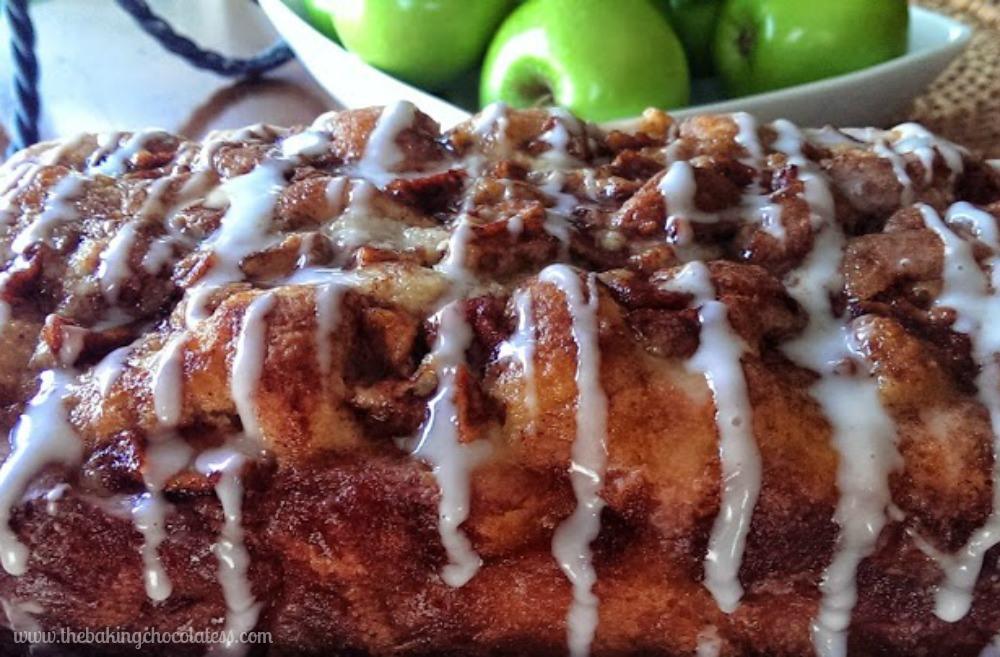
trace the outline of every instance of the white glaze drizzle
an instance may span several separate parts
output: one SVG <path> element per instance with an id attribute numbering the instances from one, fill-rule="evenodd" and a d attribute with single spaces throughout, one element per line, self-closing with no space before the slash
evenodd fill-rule
<path id="1" fill-rule="evenodd" d="M 348 179 L 344 176 L 334 176 L 328 182 L 325 189 L 326 200 L 332 209 L 331 216 L 335 216 L 343 211 L 344 207 L 343 199 L 345 190 L 348 188 Z"/>
<path id="2" fill-rule="evenodd" d="M 254 398 L 263 369 L 266 352 L 266 337 L 267 329 L 265 318 L 275 305 L 276 299 L 273 292 L 266 292 L 253 300 L 246 308 L 233 359 L 230 387 L 232 396 L 245 433 L 251 439 L 261 438 L 261 430 L 256 413 Z"/>
<path id="3" fill-rule="evenodd" d="M 537 417 L 538 403 L 535 376 L 534 356 L 536 344 L 535 328 L 531 296 L 529 290 L 520 290 L 511 297 L 516 314 L 517 320 L 516 328 L 510 338 L 501 344 L 498 350 L 497 359 L 516 362 L 519 366 L 521 371 L 521 377 L 524 387 L 524 400 L 531 418 Z"/>
<path id="4" fill-rule="evenodd" d="M 883 138 L 879 138 L 873 145 L 873 152 L 883 158 L 890 162 L 895 176 L 901 187 L 901 204 L 905 206 L 911 205 L 914 201 L 915 197 L 915 193 L 913 189 L 913 181 L 906 168 L 906 163 L 903 157 L 893 149 L 887 139 Z"/>
<path id="5" fill-rule="evenodd" d="M 164 204 L 163 198 L 174 183 L 175 179 L 170 174 L 154 180 L 146 189 L 146 196 L 139 210 L 137 218 L 141 220 L 163 216 L 166 212 L 166 208 Z M 181 198 L 188 198 L 182 187 Z"/>
<path id="6" fill-rule="evenodd" d="M 583 177 L 584 187 L 587 198 L 591 201 L 596 202 L 600 200 L 604 188 L 600 186 L 593 168 L 587 168 L 583 170 Z"/>
<path id="7" fill-rule="evenodd" d="M 507 228 L 508 232 L 511 236 L 518 237 L 523 233 L 524 225 L 524 218 L 522 212 L 518 212 L 513 216 L 508 218 Z"/>
<path id="8" fill-rule="evenodd" d="M 127 358 L 131 352 L 131 347 L 126 346 L 114 350 L 107 354 L 94 368 L 92 372 L 93 379 L 97 383 L 98 389 L 102 397 L 107 397 L 113 386 L 124 369 Z"/>
<path id="9" fill-rule="evenodd" d="M 326 153 L 329 148 L 331 135 L 327 132 L 318 130 L 306 130 L 283 139 L 280 146 L 283 157 L 287 158 L 314 157 Z"/>
<path id="10" fill-rule="evenodd" d="M 245 278 L 240 266 L 243 259 L 270 246 L 275 241 L 270 231 L 272 214 L 279 195 L 286 184 L 284 175 L 291 162 L 278 159 L 270 159 L 261 163 L 248 173 L 228 180 L 216 190 L 218 196 L 229 199 L 229 207 L 223 216 L 219 229 L 206 241 L 205 248 L 212 251 L 215 257 L 212 269 L 188 292 L 186 322 L 189 327 L 196 326 L 205 316 L 204 303 L 213 291 L 224 285 Z"/>
<path id="11" fill-rule="evenodd" d="M 342 297 L 349 287 L 357 284 L 360 279 L 356 274 L 339 270 L 306 268 L 298 270 L 285 282 L 290 285 L 306 285 L 315 286 L 316 329 L 315 340 L 320 372 L 326 382 L 326 376 L 333 371 L 333 354 L 330 339 L 340 320 L 340 309 Z"/>
<path id="12" fill-rule="evenodd" d="M 151 275 L 156 275 L 173 259 L 173 240 L 168 237 L 164 237 L 151 241 L 145 254 L 140 264 L 146 272 Z"/>
<path id="13" fill-rule="evenodd" d="M 753 217 L 755 217 L 762 229 L 780 241 L 784 241 L 787 234 L 783 224 L 783 218 L 782 206 L 771 201 L 768 195 L 744 195 L 743 199 L 745 205 Z"/>
<path id="14" fill-rule="evenodd" d="M 34 616 L 43 613 L 44 609 L 38 602 L 31 600 L 23 600 L 0 598 L 0 605 L 8 622 L 8 628 L 16 632 L 41 632 L 42 628 Z M 35 648 L 38 644 L 29 645 L 29 655 L 35 655 Z"/>
<path id="15" fill-rule="evenodd" d="M 553 556 L 573 586 L 573 600 L 567 615 L 568 646 L 571 657 L 585 657 L 589 652 L 598 623 L 598 599 L 593 592 L 597 577 L 592 561 L 590 545 L 600 532 L 600 515 L 605 503 L 599 495 L 603 485 L 607 454 L 607 400 L 600 381 L 600 354 L 598 324 L 598 294 L 596 276 L 588 275 L 587 298 L 576 271 L 564 265 L 551 265 L 538 275 L 539 280 L 556 286 L 564 295 L 570 312 L 573 338 L 577 349 L 577 365 L 575 378 L 578 394 L 576 409 L 576 435 L 571 452 L 570 476 L 577 503 L 573 513 L 558 526 L 553 536 L 552 549 Z"/>
<path id="16" fill-rule="evenodd" d="M 554 204 L 549 210 L 559 215 L 567 217 L 570 216 L 579 203 L 578 199 L 573 195 L 563 191 L 563 188 L 566 182 L 566 177 L 563 171 L 556 170 L 547 173 L 543 182 L 538 189 L 554 199 Z"/>
<path id="17" fill-rule="evenodd" d="M 746 345 L 730 326 L 726 305 L 716 300 L 716 293 L 707 267 L 702 262 L 696 261 L 688 264 L 663 288 L 692 295 L 692 306 L 698 308 L 701 329 L 698 349 L 687 363 L 688 369 L 704 375 L 712 392 L 716 407 L 716 423 L 719 434 L 719 449 L 723 486 L 720 509 L 713 527 L 705 560 L 705 584 L 723 612 L 731 613 L 736 609 L 743 594 L 739 572 L 755 505 L 760 492 L 762 472 L 761 457 L 753 436 L 752 413 L 741 361 Z"/>
<path id="18" fill-rule="evenodd" d="M 754 218 L 764 231 L 781 241 L 785 241 L 786 233 L 782 220 L 782 206 L 772 201 L 769 195 L 764 193 L 759 180 L 755 180 L 742 195 L 738 211 L 741 216 L 746 215 Z M 757 170 L 762 169 L 765 164 L 765 152 L 759 136 L 757 121 L 753 116 L 744 112 L 731 114 L 732 119 L 739 128 L 735 141 L 746 151 L 747 155 L 742 161 Z"/>
<path id="19" fill-rule="evenodd" d="M 146 197 L 135 219 L 122 225 L 99 255 L 100 262 L 97 275 L 102 292 L 107 302 L 113 306 L 117 303 L 122 285 L 132 274 L 129 258 L 138 238 L 139 227 L 146 219 L 162 215 L 165 211 L 163 204 L 163 197 L 173 182 L 172 176 L 164 176 L 151 183 L 146 190 Z M 143 258 L 143 267 L 150 273 L 156 275 L 173 253 L 169 245 L 172 238 L 168 236 L 154 241 L 150 244 L 150 250 Z M 150 271 L 145 262 L 154 248 L 167 248 L 165 253 L 159 252 L 152 256 L 152 261 L 157 261 L 155 269 Z"/>
<path id="20" fill-rule="evenodd" d="M 568 255 L 568 251 L 570 243 L 571 229 L 570 216 L 579 203 L 578 199 L 573 195 L 562 191 L 565 184 L 565 174 L 559 170 L 555 170 L 548 173 L 544 183 L 537 188 L 553 199 L 554 205 L 546 209 L 546 216 L 543 228 L 550 235 L 554 237 L 561 243 L 561 256 L 564 260 Z"/>
<path id="21" fill-rule="evenodd" d="M 326 194 L 334 210 L 333 215 L 340 213 L 340 217 L 322 229 L 337 247 L 338 265 L 345 266 L 355 249 L 363 245 L 386 246 L 399 250 L 420 249 L 437 250 L 446 233 L 441 228 L 411 226 L 380 214 L 372 202 L 379 189 L 367 179 L 350 179 L 347 208 L 342 208 L 342 189 L 339 198 L 333 196 L 341 185 L 336 178 L 331 181 Z"/>
<path id="22" fill-rule="evenodd" d="M 439 514 L 439 531 L 450 562 L 442 570 L 441 577 L 449 586 L 458 587 L 468 582 L 480 568 L 482 561 L 459 526 L 468 518 L 470 502 L 470 472 L 486 455 L 489 444 L 483 441 L 460 443 L 458 409 L 455 402 L 458 370 L 465 364 L 465 352 L 472 340 L 472 332 L 465 319 L 461 303 L 447 304 L 438 314 L 438 335 L 432 356 L 438 379 L 437 392 L 428 405 L 428 418 L 421 429 L 413 455 L 431 463 L 440 489 Z"/>
<path id="23" fill-rule="evenodd" d="M 700 223 L 713 223 L 719 220 L 715 213 L 704 213 L 697 209 L 695 202 L 697 187 L 693 168 L 688 161 L 678 161 L 671 164 L 658 184 L 658 188 L 666 204 L 669 222 L 676 217 Z"/>
<path id="24" fill-rule="evenodd" d="M 56 355 L 59 364 L 64 367 L 72 367 L 81 353 L 85 345 L 84 343 L 88 330 L 81 327 L 70 325 L 63 325 L 60 329 L 60 347 Z"/>
<path id="25" fill-rule="evenodd" d="M 58 503 L 70 489 L 70 485 L 65 482 L 61 482 L 52 487 L 45 495 L 46 505 L 46 511 L 50 516 L 54 516 L 58 511 Z"/>
<path id="26" fill-rule="evenodd" d="M 575 117 L 564 108 L 554 107 L 548 110 L 549 114 L 553 119 L 554 123 L 553 127 L 539 136 L 537 140 L 550 144 L 550 149 L 541 154 L 540 160 L 562 167 L 579 166 L 580 162 L 567 151 L 571 140 L 571 126 L 575 128 L 579 125 Z"/>
<path id="27" fill-rule="evenodd" d="M 283 281 L 283 284 L 289 285 L 322 286 L 328 284 L 347 286 L 357 285 L 365 280 L 364 272 L 354 270 L 348 271 L 338 268 L 316 267 L 309 267 L 300 269 Z"/>
<path id="28" fill-rule="evenodd" d="M 9 527 L 12 508 L 27 488 L 32 478 L 47 464 L 71 465 L 78 462 L 82 456 L 82 445 L 68 418 L 63 402 L 72 378 L 66 371 L 50 370 L 41 373 L 41 385 L 37 394 L 31 400 L 12 431 L 12 450 L 0 467 L 0 559 L 5 570 L 15 576 L 23 575 L 27 570 L 28 550 Z"/>
<path id="29" fill-rule="evenodd" d="M 400 133 L 413 124 L 416 114 L 416 107 L 408 101 L 398 101 L 384 107 L 375 126 L 369 135 L 364 153 L 357 166 L 357 170 L 360 175 L 377 185 L 383 186 L 397 177 L 392 171 L 403 161 L 404 156 L 397 142 Z"/>
<path id="30" fill-rule="evenodd" d="M 962 173 L 964 169 L 963 149 L 952 143 L 938 137 L 919 124 L 910 122 L 895 126 L 891 131 L 893 136 L 892 147 L 895 152 L 902 155 L 911 153 L 917 156 L 920 160 L 925 171 L 925 182 L 930 183 L 933 179 L 934 174 L 933 167 L 936 153 L 940 154 L 953 177 Z"/>
<path id="31" fill-rule="evenodd" d="M 840 496 L 834 517 L 840 528 L 835 550 L 820 586 L 822 595 L 819 612 L 812 625 L 813 643 L 820 657 L 846 657 L 847 630 L 857 597 L 856 574 L 859 563 L 872 552 L 892 504 L 888 483 L 889 472 L 901 466 L 901 458 L 895 446 L 895 426 L 880 401 L 878 389 L 858 348 L 858 329 L 836 316 L 830 297 L 842 289 L 841 260 L 846 241 L 836 219 L 833 196 L 819 167 L 803 155 L 804 136 L 796 126 L 783 119 L 771 124 L 778 136 L 771 148 L 785 154 L 798 171 L 816 235 L 813 249 L 801 266 L 784 278 L 789 294 L 806 310 L 809 321 L 803 334 L 783 347 L 786 353 L 794 362 L 817 372 L 821 377 L 809 390 L 820 405 L 830 425 L 832 442 L 840 457 L 837 480 Z"/>
<path id="32" fill-rule="evenodd" d="M 136 500 L 131 509 L 133 523 L 144 539 L 141 554 L 143 562 L 143 579 L 146 592 L 150 599 L 157 602 L 168 599 L 172 592 L 172 585 L 159 557 L 159 547 L 166 538 L 166 516 L 170 507 L 162 492 L 167 482 L 190 463 L 193 449 L 181 439 L 169 435 L 152 441 L 145 453 L 146 466 L 142 472 L 147 491 Z"/>
<path id="33" fill-rule="evenodd" d="M 105 312 L 102 317 L 95 322 L 90 328 L 91 331 L 99 332 L 122 327 L 134 322 L 135 318 L 131 315 L 122 309 L 117 307 L 110 307 Z"/>
<path id="34" fill-rule="evenodd" d="M 346 288 L 342 282 L 328 282 L 316 287 L 315 302 L 317 318 L 317 330 L 316 334 L 317 352 L 321 374 L 326 375 L 332 371 L 332 365 L 333 357 L 330 342 L 331 336 L 339 321 L 341 300 Z"/>
<path id="35" fill-rule="evenodd" d="M 950 308 L 956 312 L 954 330 L 968 335 L 979 371 L 976 380 L 979 401 L 988 410 L 993 437 L 993 510 L 984 524 L 974 532 L 963 548 L 953 555 L 938 554 L 936 559 L 944 574 L 944 579 L 936 593 L 935 614 L 945 621 L 954 622 L 966 615 L 971 607 L 974 589 L 987 551 L 1000 542 L 1000 369 L 995 356 L 1000 352 L 1000 298 L 991 287 L 990 277 L 980 268 L 970 243 L 955 233 L 930 206 L 921 204 L 920 208 L 925 224 L 942 241 L 944 257 L 942 272 L 943 289 L 934 303 L 935 307 Z M 996 223 L 990 215 L 988 224 L 969 203 L 951 207 L 947 213 L 948 223 L 962 223 L 971 218 L 972 222 L 981 226 L 980 234 L 993 252 L 986 264 L 995 277 L 1000 271 L 1000 245 L 996 241 Z"/>
<path id="36" fill-rule="evenodd" d="M 699 633 L 697 637 L 696 657 L 719 657 L 722 645 L 721 639 L 715 626 L 708 626 Z"/>
<path id="37" fill-rule="evenodd" d="M 472 133 L 476 135 L 480 139 L 484 138 L 496 130 L 497 132 L 496 138 L 498 142 L 503 143 L 506 136 L 506 131 L 508 123 L 507 112 L 508 108 L 506 104 L 501 102 L 494 102 L 483 108 L 473 120 L 472 127 Z"/>
<path id="38" fill-rule="evenodd" d="M 695 201 L 697 189 L 694 169 L 688 161 L 672 162 L 657 186 L 663 198 L 667 209 L 666 230 L 673 246 L 686 259 L 697 259 L 698 254 L 694 249 L 694 234 L 690 224 L 712 224 L 727 220 L 735 220 L 746 217 L 754 218 L 762 229 L 780 240 L 785 239 L 785 231 L 782 221 L 782 207 L 771 200 L 769 195 L 764 194 L 757 183 L 752 184 L 741 197 L 740 203 L 721 212 L 705 212 L 698 209 Z"/>
<path id="39" fill-rule="evenodd" d="M 895 427 L 881 404 L 877 387 L 866 368 L 854 334 L 841 318 L 835 316 L 829 295 L 842 287 L 840 264 L 845 238 L 830 216 L 817 234 L 814 248 L 802 266 L 787 276 L 786 283 L 790 295 L 808 311 L 809 323 L 801 336 L 785 345 L 784 350 L 793 361 L 820 374 L 821 378 L 809 389 L 830 424 L 832 441 L 840 457 L 837 480 L 840 496 L 834 517 L 840 528 L 834 553 L 820 586 L 822 594 L 819 612 L 812 626 L 814 644 L 820 657 L 846 657 L 846 631 L 856 599 L 856 570 L 861 561 L 871 553 L 886 522 L 886 510 L 891 501 L 887 474 L 901 464 L 895 445 Z"/>
<path id="40" fill-rule="evenodd" d="M 195 462 L 196 470 L 206 476 L 218 475 L 215 490 L 222 507 L 224 521 L 218 541 L 212 547 L 219 564 L 218 576 L 227 608 L 225 627 L 227 641 L 217 646 L 221 653 L 237 656 L 245 654 L 247 646 L 238 641 L 241 635 L 252 630 L 256 624 L 262 605 L 254 597 L 248 575 L 250 557 L 245 546 L 242 519 L 243 490 L 242 473 L 253 446 L 249 441 L 237 442 L 199 454 Z"/>
<path id="41" fill-rule="evenodd" d="M 160 425 L 167 428 L 176 426 L 181 420 L 183 408 L 183 378 L 184 350 L 188 337 L 186 331 L 169 338 L 157 356 L 151 377 L 151 385 L 154 412 Z"/>
<path id="42" fill-rule="evenodd" d="M 215 130 L 208 134 L 192 163 L 192 169 L 199 171 L 204 171 L 212 169 L 215 156 L 223 146 L 252 140 L 263 141 L 273 139 L 281 130 L 273 126 L 261 123 L 256 123 L 234 130 Z"/>
<path id="43" fill-rule="evenodd" d="M 109 176 L 119 176 L 125 173 L 129 162 L 145 145 L 152 138 L 168 135 L 165 131 L 157 129 L 150 129 L 134 133 L 118 146 L 113 148 L 120 139 L 121 133 L 112 133 L 99 136 L 99 144 L 106 154 L 101 163 L 95 166 L 88 167 L 88 173 Z"/>
<path id="44" fill-rule="evenodd" d="M 764 157 L 764 151 L 758 135 L 758 125 L 755 117 L 745 112 L 737 112 L 730 115 L 738 130 L 735 140 L 744 150 L 748 156 L 742 160 L 757 170 L 763 165 Z"/>
<path id="45" fill-rule="evenodd" d="M 997 219 L 991 214 L 965 201 L 960 201 L 950 206 L 947 211 L 947 221 L 949 225 L 958 224 L 966 226 L 971 232 L 974 237 L 996 251 L 1000 251 L 1000 233 L 997 226 Z"/>
<path id="46" fill-rule="evenodd" d="M 818 166 L 807 158 L 803 152 L 805 137 L 798 127 L 784 119 L 779 119 L 771 124 L 778 136 L 771 149 L 786 155 L 789 163 L 797 167 L 799 180 L 803 183 L 805 200 L 809 208 L 814 226 L 834 220 L 835 207 L 833 197 L 823 173 Z"/>
<path id="47" fill-rule="evenodd" d="M 697 188 L 692 165 L 685 161 L 676 161 L 669 166 L 657 187 L 664 199 L 667 213 L 665 228 L 667 238 L 675 252 L 684 260 L 696 258 L 694 232 L 691 223 L 715 223 L 720 217 L 698 211 L 694 201 Z"/>
<path id="48" fill-rule="evenodd" d="M 189 293 L 186 317 L 190 327 L 204 317 L 203 302 L 218 287 L 243 278 L 240 266 L 244 257 L 271 245 L 270 222 L 276 200 L 285 185 L 284 174 L 292 161 L 273 158 L 264 161 L 249 173 L 225 182 L 207 203 L 219 198 L 229 201 L 229 206 L 218 229 L 205 244 L 215 257 L 213 268 Z M 226 628 L 235 628 L 236 633 L 253 627 L 259 608 L 248 594 L 249 584 L 243 583 L 248 557 L 241 544 L 241 530 L 238 526 L 238 476 L 223 473 L 217 488 L 227 519 L 222 538 L 216 547 L 220 562 L 220 579 L 229 609 Z M 263 320 L 275 302 L 272 293 L 265 293 L 250 303 L 245 312 L 235 351 L 231 376 L 231 393 L 246 434 L 253 439 L 261 434 L 252 399 L 263 367 L 265 326 Z M 159 355 L 153 377 L 154 408 L 162 426 L 175 426 L 181 419 L 183 394 L 183 347 L 188 335 L 184 332 L 170 340 Z M 148 482 L 148 491 L 134 511 L 136 524 L 147 536 L 143 550 L 148 595 L 155 600 L 165 599 L 170 594 L 170 584 L 158 563 L 157 547 L 162 539 L 160 532 L 166 509 L 155 482 Z M 296 141 L 282 143 L 283 154 L 296 157 L 317 152 L 319 136 L 311 134 Z M 165 247 L 161 261 L 173 254 L 169 242 Z M 146 263 L 142 266 L 158 270 L 163 262 Z M 232 527 L 235 503 L 237 528 Z M 239 651 L 241 646 L 231 645 L 226 650 Z"/>
<path id="49" fill-rule="evenodd" d="M 97 149 L 88 156 L 86 170 L 91 173 L 96 167 L 98 162 L 103 160 L 118 147 L 120 141 L 123 133 L 119 131 L 110 131 L 112 132 L 101 133 L 96 135 L 96 141 Z"/>
<path id="50" fill-rule="evenodd" d="M 918 124 L 912 123 L 903 123 L 887 131 L 872 128 L 860 129 L 844 129 L 844 133 L 853 138 L 871 145 L 873 152 L 889 162 L 901 187 L 901 203 L 905 206 L 911 205 L 915 199 L 914 182 L 907 169 L 904 155 L 912 154 L 920 160 L 925 176 L 925 184 L 932 182 L 934 173 L 933 168 L 936 153 L 941 155 L 953 178 L 962 173 L 964 167 L 963 148 L 934 135 Z"/>
<path id="51" fill-rule="evenodd" d="M 473 283 L 473 279 L 465 264 L 468 245 L 472 237 L 472 226 L 467 212 L 464 208 L 459 214 L 449 238 L 447 251 L 445 256 L 435 268 L 442 272 L 452 283 L 462 289 L 468 289 Z"/>
<path id="52" fill-rule="evenodd" d="M 6 186 L 0 193 L 0 225 L 9 225 L 14 218 L 13 201 L 33 180 L 39 169 L 39 165 L 29 162 L 19 162 L 12 171 L 6 174 L 5 179 Z"/>
<path id="53" fill-rule="evenodd" d="M 448 241 L 447 254 L 435 268 L 449 280 L 450 289 L 437 316 L 438 335 L 431 356 L 438 382 L 436 394 L 428 404 L 428 415 L 420 430 L 411 454 L 430 463 L 440 491 L 438 527 L 449 561 L 440 574 L 449 586 L 460 587 L 467 583 L 480 569 L 482 560 L 460 528 L 470 514 L 471 472 L 489 454 L 490 444 L 485 441 L 461 442 L 459 409 L 456 404 L 459 369 L 466 364 L 465 353 L 473 340 L 473 333 L 465 317 L 461 296 L 475 285 L 476 280 L 465 264 L 467 247 L 473 233 L 469 213 L 476 192 L 473 183 L 466 185 L 464 200 Z M 478 175 L 482 160 L 476 156 L 469 164 L 470 178 Z"/>
<path id="54" fill-rule="evenodd" d="M 39 158 L 39 163 L 48 166 L 61 164 L 64 157 L 69 153 L 81 147 L 87 140 L 89 136 L 85 133 L 81 133 L 57 144 L 50 150 L 42 154 Z"/>
<path id="55" fill-rule="evenodd" d="M 128 259 L 137 238 L 137 225 L 133 222 L 128 222 L 121 227 L 109 242 L 106 249 L 100 254 L 100 263 L 97 274 L 100 286 L 106 300 L 113 305 L 117 303 L 121 286 L 131 274 Z"/>
<path id="56" fill-rule="evenodd" d="M 785 119 L 778 119 L 771 123 L 771 127 L 777 135 L 771 145 L 771 149 L 777 152 L 785 154 L 790 159 L 795 158 L 798 162 L 791 162 L 796 165 L 804 158 L 803 149 L 805 139 L 803 134 L 799 128 L 793 123 Z"/>
<path id="57" fill-rule="evenodd" d="M 77 213 L 71 201 L 80 196 L 83 190 L 83 178 L 75 172 L 70 172 L 53 185 L 46 200 L 44 208 L 38 215 L 33 222 L 17 235 L 11 245 L 12 250 L 18 254 L 22 254 L 27 248 L 33 244 L 46 241 L 49 237 L 52 230 L 59 224 L 71 221 L 77 218 Z"/>

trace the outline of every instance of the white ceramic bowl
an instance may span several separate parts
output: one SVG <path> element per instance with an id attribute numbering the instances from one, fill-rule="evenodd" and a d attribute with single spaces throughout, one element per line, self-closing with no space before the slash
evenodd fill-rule
<path id="1" fill-rule="evenodd" d="M 918 94 L 964 49 L 971 37 L 971 28 L 946 16 L 912 5 L 908 51 L 903 56 L 860 71 L 767 93 L 733 99 L 723 99 L 716 84 L 711 81 L 698 84 L 694 90 L 695 105 L 671 111 L 677 117 L 701 113 L 747 111 L 764 121 L 785 118 L 804 126 L 838 125 L 882 126 L 895 119 Z M 402 99 L 411 101 L 447 128 L 470 116 L 466 110 L 371 67 L 313 28 L 305 18 L 298 0 L 260 0 L 260 4 L 276 28 L 317 81 L 339 102 L 348 107 L 382 105 Z"/>

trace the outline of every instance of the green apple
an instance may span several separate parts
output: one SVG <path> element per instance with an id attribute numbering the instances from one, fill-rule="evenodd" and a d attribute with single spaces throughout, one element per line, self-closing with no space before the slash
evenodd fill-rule
<path id="1" fill-rule="evenodd" d="M 812 81 L 861 69 L 898 56 L 906 52 L 908 29 L 908 6 L 905 0 L 727 0 L 719 19 L 715 44 L 715 64 L 731 95 L 745 95 Z"/>
<path id="2" fill-rule="evenodd" d="M 332 16 L 330 5 L 330 0 L 303 0 L 304 8 L 310 23 L 321 32 L 333 40 L 339 43 L 339 38 L 333 25 Z"/>
<path id="3" fill-rule="evenodd" d="M 482 55 L 496 27 L 514 4 L 511 0 L 325 0 L 337 33 L 346 47 L 374 66 L 411 83 L 430 88 L 437 88 L 475 64 Z"/>
<path id="4" fill-rule="evenodd" d="M 656 0 L 657 4 L 668 18 L 681 41 L 688 59 L 688 64 L 693 77 L 706 77 L 712 74 L 714 70 L 712 50 L 718 18 L 722 5 L 722 0 Z"/>
<path id="5" fill-rule="evenodd" d="M 670 108 L 683 105 L 689 100 L 690 86 L 687 66 L 681 45 L 665 17 L 647 0 L 529 0 L 513 12 L 501 26 L 489 48 L 481 76 L 480 100 L 483 105 L 501 100 L 516 108 L 553 103 L 566 107 L 585 120 L 600 121 L 636 116 L 648 107 Z"/>

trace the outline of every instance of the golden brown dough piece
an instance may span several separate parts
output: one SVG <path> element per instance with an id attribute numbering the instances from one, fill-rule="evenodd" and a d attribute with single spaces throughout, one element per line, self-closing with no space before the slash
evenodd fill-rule
<path id="1" fill-rule="evenodd" d="M 739 115 L 676 120 L 651 110 L 628 131 L 604 131 L 561 112 L 493 107 L 447 133 L 409 104 L 325 114 L 308 128 L 251 127 L 193 143 L 160 132 L 82 137 L 33 147 L 0 166 L 0 343 L 0 426 L 12 436 L 0 477 L 0 600 L 6 627 L 0 655 L 28 655 L 22 630 L 266 632 L 266 643 L 231 646 L 233 655 L 722 655 L 977 656 L 1000 632 L 1000 552 L 986 531 L 998 520 L 992 405 L 1000 393 L 989 318 L 997 304 L 987 275 L 999 255 L 1000 174 L 970 153 L 908 124 L 891 131 L 809 130 Z M 137 654 L 122 644 L 59 644 L 46 649 L 53 655 Z M 144 645 L 142 655 L 201 655 L 204 642 Z"/>

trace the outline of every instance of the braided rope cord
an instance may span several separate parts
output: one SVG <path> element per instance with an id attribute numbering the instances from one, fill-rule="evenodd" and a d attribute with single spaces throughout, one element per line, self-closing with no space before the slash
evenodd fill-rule
<path id="1" fill-rule="evenodd" d="M 194 67 L 205 69 L 226 77 L 253 77 L 261 75 L 285 63 L 295 56 L 286 44 L 279 42 L 257 55 L 247 58 L 233 58 L 202 48 L 186 37 L 175 32 L 168 22 L 152 12 L 145 0 L 117 0 L 120 7 L 133 17 L 147 34 L 151 36 L 165 49 L 181 57 Z"/>
<path id="2" fill-rule="evenodd" d="M 11 32 L 11 55 L 13 67 L 13 86 L 14 108 L 11 125 L 11 143 L 9 147 L 9 154 L 38 140 L 38 130 L 37 126 L 41 103 L 38 91 L 39 68 L 35 52 L 35 34 L 32 22 L 28 12 L 28 0 L 1 0 L 3 7 L 3 14 Z"/>
<path id="3" fill-rule="evenodd" d="M 153 12 L 145 0 L 117 0 L 119 6 L 131 16 L 144 31 L 152 37 L 166 50 L 182 58 L 191 65 L 226 77 L 241 78 L 263 75 L 289 61 L 295 56 L 286 44 L 279 42 L 258 54 L 247 58 L 233 58 L 201 47 L 188 38 L 176 32 L 168 22 Z M 35 53 L 35 34 L 28 8 L 29 0 L 0 0 L 3 5 L 5 19 L 9 27 L 13 67 L 13 85 L 14 107 L 12 126 L 12 138 L 8 154 L 9 155 L 38 141 L 38 120 L 41 103 L 38 91 L 39 66 Z"/>

